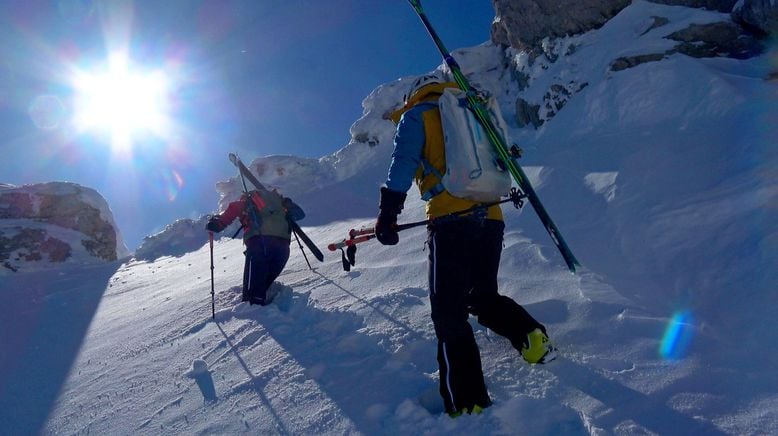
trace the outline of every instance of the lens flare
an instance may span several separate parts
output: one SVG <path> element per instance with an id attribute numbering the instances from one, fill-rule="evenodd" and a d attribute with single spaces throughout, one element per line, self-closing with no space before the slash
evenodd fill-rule
<path id="1" fill-rule="evenodd" d="M 66 111 L 62 102 L 57 96 L 45 94 L 36 97 L 29 106 L 28 113 L 36 127 L 43 130 L 50 130 L 58 128 L 65 117 Z"/>
<path id="2" fill-rule="evenodd" d="M 73 80 L 77 94 L 75 102 L 75 123 L 78 130 L 98 130 L 107 132 L 111 138 L 114 149 L 128 151 L 135 136 L 147 133 L 163 138 L 168 133 L 169 121 L 168 114 L 169 84 L 167 76 L 161 71 L 141 72 L 133 69 L 127 56 L 118 52 L 110 57 L 108 69 L 88 73 L 78 71 Z"/>
<path id="3" fill-rule="evenodd" d="M 690 312 L 686 311 L 681 311 L 675 313 L 669 322 L 660 344 L 659 352 L 662 357 L 667 360 L 679 360 L 685 357 L 692 340 L 693 332 L 693 320 Z"/>
<path id="4" fill-rule="evenodd" d="M 164 174 L 165 186 L 166 194 L 169 201 L 174 201 L 177 197 L 181 189 L 184 185 L 184 180 L 180 173 L 175 170 L 171 169 L 169 174 Z"/>

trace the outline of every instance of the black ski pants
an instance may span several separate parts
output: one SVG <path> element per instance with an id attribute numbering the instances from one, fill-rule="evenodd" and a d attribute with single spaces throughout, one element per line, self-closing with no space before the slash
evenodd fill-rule
<path id="1" fill-rule="evenodd" d="M 509 339 L 516 349 L 520 350 L 527 333 L 537 328 L 546 329 L 514 300 L 498 293 L 497 276 L 502 248 L 504 225 L 502 221 L 462 218 L 435 224 L 428 229 L 429 261 L 429 282 L 431 306 L 431 315 L 438 341 L 437 359 L 440 371 L 440 391 L 447 412 L 451 413 L 475 406 L 488 407 L 491 403 L 484 380 L 479 351 L 468 318 L 470 314 L 476 315 L 480 324 Z"/>

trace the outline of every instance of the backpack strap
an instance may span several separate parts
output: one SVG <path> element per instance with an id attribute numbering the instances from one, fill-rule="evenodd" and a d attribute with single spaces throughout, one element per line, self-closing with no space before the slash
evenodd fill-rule
<path id="1" fill-rule="evenodd" d="M 420 162 L 421 162 L 423 170 L 423 177 L 425 178 L 430 175 L 434 175 L 438 179 L 438 183 L 434 185 L 428 190 L 421 193 L 421 199 L 425 202 L 438 195 L 445 191 L 442 181 L 443 176 L 427 159 L 421 158 Z"/>
<path id="2" fill-rule="evenodd" d="M 425 202 L 440 194 L 446 190 L 442 183 L 443 174 L 426 159 L 421 157 L 420 162 L 422 166 L 422 177 L 425 178 L 430 175 L 435 176 L 439 181 L 429 189 L 424 192 L 421 192 L 421 199 Z M 442 89 L 438 92 L 427 94 L 434 99 L 415 103 L 415 106 L 427 105 L 433 107 L 439 107 L 437 98 L 439 98 L 443 91 Z"/>
<path id="3" fill-rule="evenodd" d="M 246 230 L 250 231 L 250 235 L 244 234 L 244 238 L 261 233 L 262 223 L 262 218 L 260 215 L 260 211 L 265 207 L 265 203 L 257 191 L 251 191 L 244 196 L 244 206 L 243 213 L 247 218 L 250 225 Z"/>

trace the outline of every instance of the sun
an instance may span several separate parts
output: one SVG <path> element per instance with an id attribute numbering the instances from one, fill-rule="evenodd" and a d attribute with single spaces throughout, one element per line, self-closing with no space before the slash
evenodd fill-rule
<path id="1" fill-rule="evenodd" d="M 126 56 L 118 54 L 111 55 L 106 67 L 87 72 L 82 71 L 76 72 L 73 82 L 75 91 L 74 106 L 74 122 L 79 131 L 96 131 L 109 135 L 112 148 L 116 151 L 130 151 L 134 141 L 146 135 L 164 136 L 168 129 L 169 89 L 168 78 L 163 71 L 144 71 L 133 67 Z"/>

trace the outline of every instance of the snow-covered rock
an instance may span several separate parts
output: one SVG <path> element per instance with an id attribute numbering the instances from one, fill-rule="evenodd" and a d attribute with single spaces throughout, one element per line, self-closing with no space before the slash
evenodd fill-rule
<path id="1" fill-rule="evenodd" d="M 519 127 L 529 125 L 538 128 L 556 116 L 566 104 L 587 90 L 590 85 L 610 77 L 611 72 L 618 72 L 651 63 L 664 61 L 680 54 L 696 58 L 725 57 L 740 59 L 752 58 L 763 50 L 762 43 L 733 22 L 728 14 L 718 12 L 663 5 L 644 1 L 638 1 L 617 14 L 601 28 L 578 35 L 558 38 L 545 38 L 541 43 L 541 55 L 515 48 L 507 48 L 506 52 L 512 59 L 515 70 L 512 74 L 517 84 L 512 87 L 520 89 L 514 102 L 506 101 L 503 108 L 515 107 L 516 121 Z M 595 54 L 589 48 L 593 44 L 608 47 Z"/>
<path id="2" fill-rule="evenodd" d="M 168 225 L 161 231 L 153 235 L 146 236 L 139 247 L 134 254 L 134 258 L 141 260 L 155 260 L 163 256 L 180 256 L 198 249 L 208 242 L 205 226 L 209 217 L 205 215 L 196 220 L 190 219 L 182 219 Z M 230 234 L 236 230 L 236 225 L 234 225 L 225 230 L 224 234 Z"/>
<path id="3" fill-rule="evenodd" d="M 550 1 L 528 0 L 495 0 L 496 17 L 492 27 L 492 42 L 527 52 L 533 57 L 545 54 L 549 56 L 545 40 L 579 35 L 600 27 L 633 2 L 621 0 L 558 0 Z M 778 3 L 772 0 L 741 1 L 736 5 L 734 0 L 652 0 L 656 3 L 722 12 L 719 24 L 695 25 L 668 38 L 679 41 L 675 51 L 697 57 L 723 56 L 745 58 L 757 55 L 763 50 L 750 31 L 755 28 L 759 33 L 768 34 L 778 31 Z M 653 20 L 666 20 L 663 16 L 653 16 Z M 731 22 L 731 18 L 747 27 Z M 732 10 L 732 18 L 728 13 Z"/>
<path id="4" fill-rule="evenodd" d="M 737 0 L 649 0 L 656 3 L 671 5 L 684 6 L 696 8 L 701 8 L 723 12 L 727 12 L 731 11 Z"/>
<path id="5" fill-rule="evenodd" d="M 732 13 L 734 19 L 747 25 L 752 27 L 765 34 L 775 36 L 778 32 L 778 2 L 774 0 L 740 0 L 734 7 Z"/>
<path id="6" fill-rule="evenodd" d="M 93 189 L 67 182 L 52 182 L 16 187 L 9 185 L 0 186 L 0 264 L 0 274 L 16 271 L 34 270 L 65 262 L 72 263 L 89 263 L 99 261 L 114 261 L 129 254 L 116 225 L 111 211 L 105 199 Z"/>

